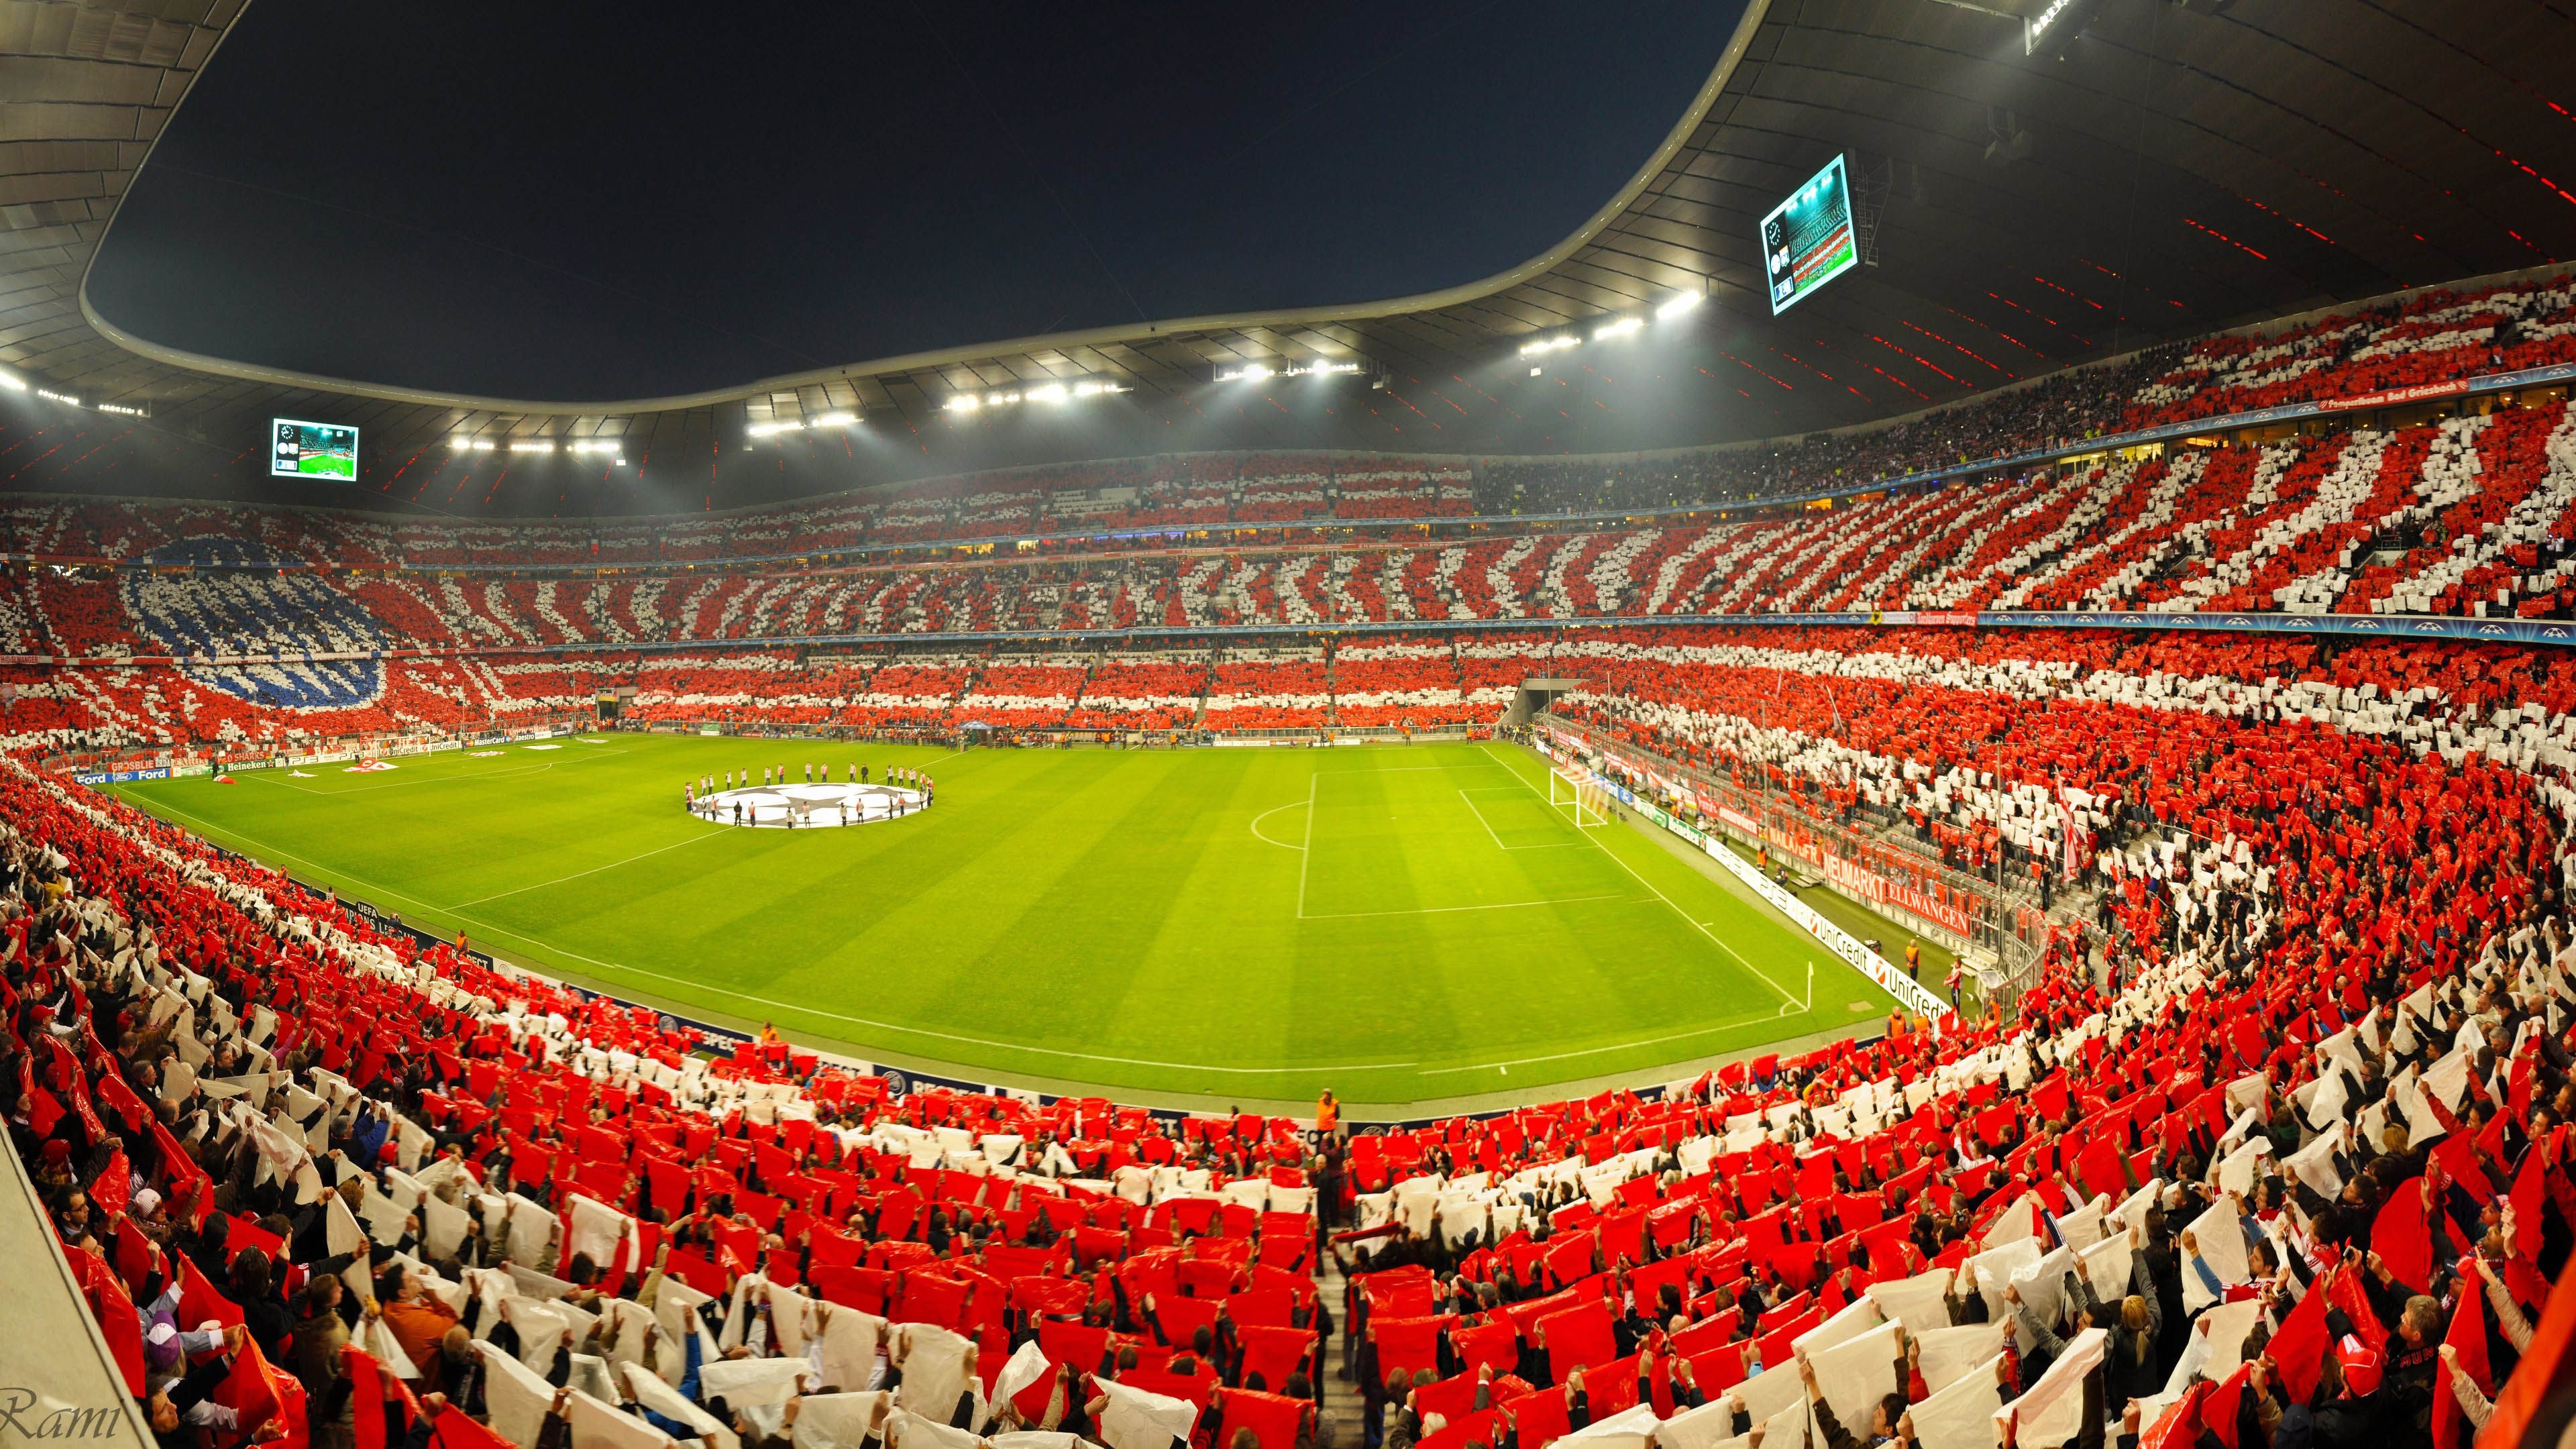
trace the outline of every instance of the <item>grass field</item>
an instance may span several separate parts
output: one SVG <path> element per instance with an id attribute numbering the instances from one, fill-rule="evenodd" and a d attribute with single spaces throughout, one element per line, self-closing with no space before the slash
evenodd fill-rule
<path id="1" fill-rule="evenodd" d="M 231 786 L 199 778 L 119 787 L 135 803 L 221 843 L 546 972 L 716 1021 L 775 1021 L 790 1036 L 862 1057 L 1030 1086 L 1079 1085 L 1161 1101 L 1308 1101 L 1327 1084 L 1349 1103 L 1399 1106 L 1649 1070 L 1885 1015 L 1888 998 L 1783 921 L 1621 823 L 1582 829 L 1548 802 L 1544 764 L 1506 743 L 1309 750 L 978 751 L 614 734 L 471 755 L 408 757 L 387 773 L 244 771 Z M 939 783 L 934 808 L 912 817 L 832 830 L 744 830 L 685 814 L 681 786 L 703 773 L 808 763 L 925 767 Z"/>

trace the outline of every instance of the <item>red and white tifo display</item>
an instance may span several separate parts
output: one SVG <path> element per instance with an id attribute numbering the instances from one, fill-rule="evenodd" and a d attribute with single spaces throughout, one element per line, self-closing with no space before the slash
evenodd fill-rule
<path id="1" fill-rule="evenodd" d="M 731 826 L 796 829 L 850 826 L 912 816 L 927 809 L 932 798 L 928 790 L 887 784 L 818 782 L 734 788 L 696 798 L 690 805 L 691 812 L 712 823 Z"/>

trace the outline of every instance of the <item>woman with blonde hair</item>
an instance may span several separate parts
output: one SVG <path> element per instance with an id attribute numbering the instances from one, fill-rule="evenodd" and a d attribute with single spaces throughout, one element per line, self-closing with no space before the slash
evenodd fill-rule
<path id="1" fill-rule="evenodd" d="M 2128 1229 L 2129 1269 L 2126 1295 L 2113 1310 L 2098 1298 L 2087 1274 L 2074 1274 L 2086 1322 L 2108 1332 L 2102 1371 L 2105 1376 L 2105 1403 L 2120 1404 L 2133 1399 L 2150 1399 L 2162 1391 L 2165 1374 L 2160 1372 L 2157 1345 L 2162 1319 L 2155 1286 L 2144 1254 L 2141 1227 L 2133 1225 Z"/>

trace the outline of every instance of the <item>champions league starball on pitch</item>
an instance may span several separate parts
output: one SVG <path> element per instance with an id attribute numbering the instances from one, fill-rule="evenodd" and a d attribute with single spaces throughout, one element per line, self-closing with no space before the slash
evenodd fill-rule
<path id="1" fill-rule="evenodd" d="M 812 828 L 862 824 L 911 816 L 929 808 L 931 792 L 921 789 L 874 783 L 817 783 L 738 787 L 697 798 L 691 812 L 720 825 L 773 828 Z"/>

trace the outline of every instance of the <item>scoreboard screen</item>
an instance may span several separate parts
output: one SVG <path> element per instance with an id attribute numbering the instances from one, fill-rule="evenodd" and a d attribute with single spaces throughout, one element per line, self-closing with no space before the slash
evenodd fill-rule
<path id="1" fill-rule="evenodd" d="M 281 418 L 272 420 L 271 448 L 271 476 L 313 476 L 354 481 L 358 474 L 358 428 Z"/>
<path id="2" fill-rule="evenodd" d="M 1770 301 L 1775 316 L 1858 263 L 1844 156 L 1839 155 L 1762 220 L 1761 234 Z"/>

